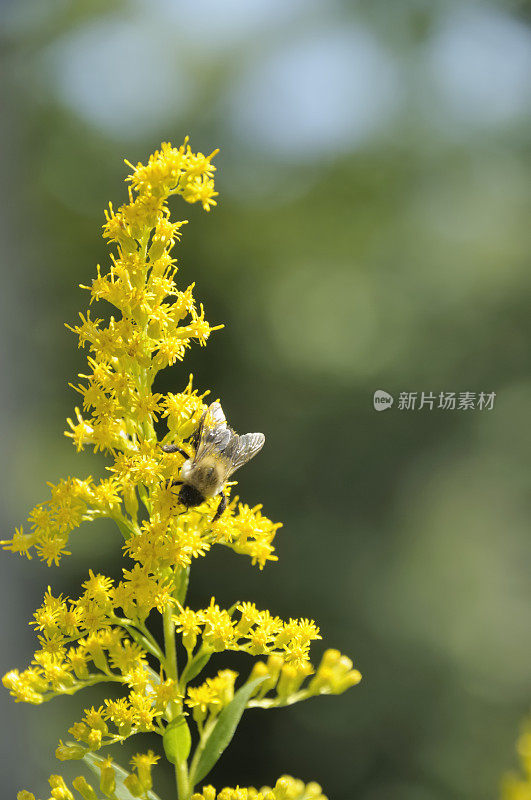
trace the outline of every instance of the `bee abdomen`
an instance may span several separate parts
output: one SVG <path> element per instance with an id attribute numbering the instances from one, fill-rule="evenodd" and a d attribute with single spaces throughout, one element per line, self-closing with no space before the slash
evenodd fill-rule
<path id="1" fill-rule="evenodd" d="M 198 464 L 193 470 L 189 478 L 189 482 L 193 484 L 196 488 L 206 496 L 214 496 L 219 491 L 222 480 L 222 475 L 216 464 Z"/>
<path id="2" fill-rule="evenodd" d="M 181 488 L 179 494 L 179 501 L 188 508 L 199 505 L 205 501 L 205 497 L 198 489 L 191 485 L 185 483 Z"/>

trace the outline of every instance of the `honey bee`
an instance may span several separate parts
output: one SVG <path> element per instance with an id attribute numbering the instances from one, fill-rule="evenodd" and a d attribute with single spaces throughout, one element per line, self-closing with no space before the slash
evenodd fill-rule
<path id="1" fill-rule="evenodd" d="M 181 453 L 186 459 L 181 468 L 178 480 L 173 480 L 170 485 L 182 485 L 178 497 L 179 501 L 187 508 L 199 505 L 207 499 L 220 495 L 220 501 L 212 522 L 216 521 L 227 507 L 227 500 L 223 490 L 225 483 L 232 474 L 257 454 L 263 446 L 265 439 L 264 433 L 249 433 L 239 436 L 228 426 L 220 402 L 213 402 L 202 415 L 198 428 L 192 440 L 195 453 L 191 458 L 186 451 L 176 445 L 163 445 L 162 450 L 167 453 Z"/>

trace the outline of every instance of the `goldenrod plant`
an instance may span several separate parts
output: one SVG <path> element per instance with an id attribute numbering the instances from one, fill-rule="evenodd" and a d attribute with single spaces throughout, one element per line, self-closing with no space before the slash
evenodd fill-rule
<path id="1" fill-rule="evenodd" d="M 531 800 L 531 718 L 524 723 L 517 745 L 517 750 L 521 767 L 521 773 L 512 772 L 507 774 L 502 781 L 501 796 L 501 800 Z"/>
<path id="2" fill-rule="evenodd" d="M 78 598 L 58 597 L 49 587 L 33 619 L 39 645 L 28 668 L 7 672 L 2 681 L 17 701 L 37 704 L 99 684 L 116 684 L 123 691 L 86 710 L 55 749 L 58 760 L 82 760 L 97 775 L 94 787 L 81 775 L 68 787 L 61 775 L 50 776 L 50 800 L 134 800 L 159 800 L 152 787 L 152 769 L 162 757 L 150 751 L 133 756 L 129 772 L 100 751 L 142 733 L 160 734 L 163 754 L 174 767 L 177 797 L 181 800 L 324 800 L 320 786 L 283 776 L 270 788 L 199 788 L 228 745 L 245 710 L 287 706 L 316 695 L 341 693 L 362 679 L 350 659 L 329 648 L 315 669 L 310 662 L 310 642 L 321 638 L 316 623 L 307 619 L 282 619 L 250 602 L 237 602 L 229 609 L 221 608 L 213 597 L 206 608 L 194 609 L 185 605 L 192 561 L 206 555 L 214 545 L 226 546 L 261 568 L 276 558 L 273 542 L 279 526 L 264 516 L 260 505 L 249 506 L 230 493 L 226 509 L 219 513 L 217 496 L 195 505 L 183 505 L 178 482 L 186 456 L 192 457 L 207 413 L 206 394 L 193 387 L 192 376 L 182 381 L 183 391 L 164 395 L 152 390 L 158 372 L 181 361 L 194 340 L 204 346 L 213 330 L 194 298 L 194 286 L 176 288 L 176 263 L 171 253 L 185 223 L 170 221 L 168 198 L 178 194 L 188 203 L 200 202 L 206 211 L 216 204 L 211 155 L 192 152 L 186 140 L 178 149 L 165 142 L 144 164 L 129 165 L 129 201 L 117 210 L 109 206 L 102 235 L 116 246 L 107 272 L 100 269 L 89 287 L 90 305 L 103 300 L 117 310 L 105 320 L 86 311 L 72 329 L 89 352 L 87 371 L 75 388 L 83 400 L 65 432 L 79 452 L 89 446 L 106 457 L 109 476 L 101 480 L 68 478 L 51 487 L 51 497 L 30 511 L 26 532 L 20 527 L 2 547 L 30 558 L 35 554 L 50 567 L 69 554 L 69 536 L 84 523 L 110 517 L 117 525 L 126 562 L 119 583 L 89 569 Z M 230 668 L 202 677 L 212 655 L 230 650 L 261 657 L 241 680 Z M 36 800 L 31 792 L 22 790 L 17 800 Z M 163 629 L 163 642 L 152 632 Z"/>

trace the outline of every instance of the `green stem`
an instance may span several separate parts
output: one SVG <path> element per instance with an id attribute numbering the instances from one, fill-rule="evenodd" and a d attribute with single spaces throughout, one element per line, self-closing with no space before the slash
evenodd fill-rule
<path id="1" fill-rule="evenodd" d="M 69 687 L 63 686 L 59 691 L 50 692 L 46 695 L 42 695 L 43 702 L 47 702 L 56 697 L 67 694 L 68 695 L 72 695 L 85 688 L 95 685 L 99 683 L 110 682 L 125 683 L 123 676 L 117 676 L 110 674 L 108 675 L 90 677 L 84 680 L 77 681 L 75 685 Z"/>
<path id="2" fill-rule="evenodd" d="M 264 709 L 289 706 L 301 701 L 308 699 L 314 696 L 309 690 L 302 690 L 283 698 L 262 698 L 249 700 L 247 704 L 247 708 L 264 708 Z"/>
<path id="3" fill-rule="evenodd" d="M 178 677 L 177 658 L 175 636 L 175 626 L 172 618 L 173 614 L 172 603 L 168 603 L 165 609 L 163 617 L 165 656 L 165 664 L 168 677 L 178 682 Z"/>
<path id="4" fill-rule="evenodd" d="M 178 682 L 178 674 L 177 659 L 175 637 L 175 628 L 173 620 L 173 607 L 171 603 L 168 603 L 164 612 L 163 618 L 164 632 L 165 656 L 165 667 L 168 677 Z M 177 789 L 177 796 L 179 800 L 189 800 L 191 794 L 188 771 L 188 764 L 186 759 L 178 759 L 175 765 L 175 777 Z M 179 713 L 172 702 L 169 711 L 169 720 L 173 719 L 175 713 Z"/>
<path id="5" fill-rule="evenodd" d="M 194 784 L 194 779 L 198 764 L 202 754 L 206 746 L 208 740 L 216 724 L 218 718 L 214 716 L 205 726 L 201 734 L 200 740 L 195 751 L 190 768 L 190 780 L 193 790 Z"/>
<path id="6" fill-rule="evenodd" d="M 189 800 L 191 794 L 191 790 L 187 766 L 187 761 L 179 762 L 175 765 L 175 774 L 178 796 L 179 800 Z"/>

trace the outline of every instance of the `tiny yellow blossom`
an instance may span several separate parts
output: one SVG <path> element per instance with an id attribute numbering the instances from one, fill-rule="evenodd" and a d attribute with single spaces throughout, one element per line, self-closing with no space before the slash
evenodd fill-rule
<path id="1" fill-rule="evenodd" d="M 194 718 L 197 722 L 201 722 L 209 712 L 215 718 L 223 708 L 230 703 L 234 696 L 234 685 L 238 674 L 231 670 L 222 670 L 213 678 L 209 678 L 201 685 L 197 687 L 189 687 L 188 692 L 187 705 L 193 709 L 193 714 Z"/>
<path id="2" fill-rule="evenodd" d="M 134 767 L 140 788 L 144 793 L 150 791 L 152 787 L 152 780 L 151 771 L 153 766 L 155 766 L 160 759 L 160 756 L 155 755 L 151 750 L 145 754 L 139 753 L 132 757 L 130 764 Z"/>

